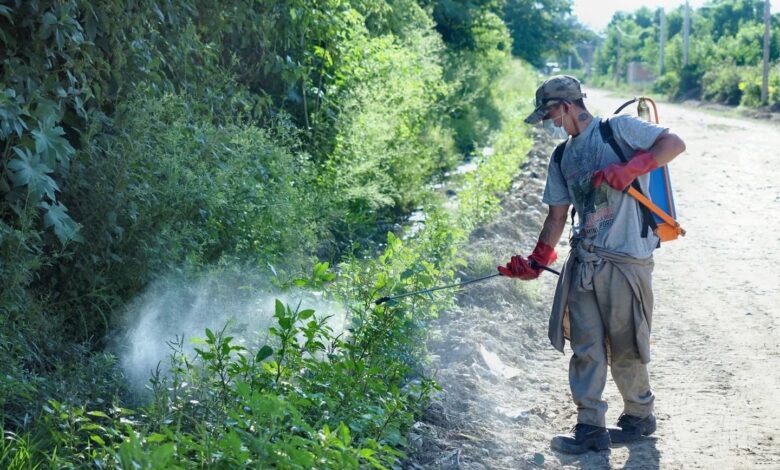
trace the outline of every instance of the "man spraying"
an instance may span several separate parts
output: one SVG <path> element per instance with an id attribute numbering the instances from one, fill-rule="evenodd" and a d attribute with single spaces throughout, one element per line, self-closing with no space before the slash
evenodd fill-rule
<path id="1" fill-rule="evenodd" d="M 555 436 L 550 443 L 553 449 L 567 454 L 608 449 L 610 444 L 629 442 L 655 432 L 656 421 L 653 411 L 654 394 L 650 386 L 647 365 L 650 360 L 649 342 L 653 305 L 651 282 L 654 249 L 660 244 L 646 212 L 625 190 L 633 184 L 648 194 L 649 172 L 669 162 L 686 149 L 683 141 L 667 129 L 630 116 L 622 115 L 603 120 L 590 114 L 584 103 L 580 82 L 573 76 L 557 75 L 546 80 L 536 91 L 535 109 L 526 119 L 527 124 L 543 121 L 543 127 L 553 136 L 566 140 L 551 157 L 543 200 L 549 210 L 533 253 L 529 257 L 513 256 L 507 265 L 498 267 L 500 274 L 525 280 L 534 279 L 557 258 L 555 250 L 565 227 L 569 207 L 573 205 L 578 218 L 571 235 L 571 251 L 562 270 L 555 293 L 548 333 L 554 347 L 563 353 L 564 338 L 568 338 L 573 352 L 569 368 L 571 393 L 578 410 L 577 423 L 571 433 Z M 605 419 L 607 404 L 602 398 L 608 367 L 623 399 L 623 412 L 615 428 L 607 429 Z M 615 139 L 611 145 L 605 136 Z"/>

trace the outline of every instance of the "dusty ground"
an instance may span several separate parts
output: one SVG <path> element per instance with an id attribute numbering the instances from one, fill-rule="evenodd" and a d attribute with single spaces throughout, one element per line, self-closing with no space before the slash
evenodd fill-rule
<path id="1" fill-rule="evenodd" d="M 567 385 L 568 356 L 554 351 L 546 338 L 547 318 L 556 276 L 545 273 L 538 281 L 525 282 L 499 278 L 467 288 L 460 295 L 457 308 L 442 317 L 429 347 L 434 355 L 434 370 L 444 390 L 413 434 L 418 448 L 415 466 L 427 468 L 548 468 L 713 469 L 780 468 L 780 348 L 777 305 L 780 300 L 780 164 L 780 124 L 736 118 L 705 110 L 660 103 L 661 121 L 684 139 L 689 149 L 670 165 L 680 220 L 689 233 L 685 238 L 666 244 L 656 252 L 654 284 L 656 303 L 653 326 L 651 375 L 660 427 L 654 436 L 607 452 L 568 456 L 550 451 L 549 440 L 554 434 L 566 431 L 577 421 Z M 532 154 L 505 201 L 502 216 L 474 233 L 468 248 L 470 267 L 465 277 L 488 273 L 516 252 L 527 254 L 535 243 L 546 209 L 540 201 L 551 143 L 547 142 Z M 589 89 L 588 106 L 598 114 L 611 113 L 623 100 Z M 621 411 L 619 395 L 610 378 L 605 395 L 611 406 L 606 419 L 613 424 Z M 558 249 L 562 259 L 569 252 L 564 240 Z"/>

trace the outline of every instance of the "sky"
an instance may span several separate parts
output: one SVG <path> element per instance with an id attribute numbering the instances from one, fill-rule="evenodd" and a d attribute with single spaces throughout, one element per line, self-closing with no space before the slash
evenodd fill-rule
<path id="1" fill-rule="evenodd" d="M 573 0 L 573 14 L 583 23 L 598 32 L 602 31 L 606 26 L 616 11 L 623 11 L 632 12 L 644 6 L 646 6 L 651 9 L 662 7 L 666 10 L 670 11 L 685 3 L 685 0 Z M 692 9 L 697 8 L 706 3 L 706 0 L 688 0 Z M 771 9 L 773 13 L 780 12 L 780 0 L 775 0 L 771 2 Z"/>

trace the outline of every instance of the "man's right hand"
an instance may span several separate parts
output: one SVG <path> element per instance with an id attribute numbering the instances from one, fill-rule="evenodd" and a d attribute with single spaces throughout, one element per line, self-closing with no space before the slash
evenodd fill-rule
<path id="1" fill-rule="evenodd" d="M 533 267 L 533 262 L 540 266 L 548 266 L 557 259 L 557 255 L 553 248 L 539 240 L 533 252 L 527 259 L 518 255 L 512 256 L 509 262 L 504 266 L 497 266 L 498 272 L 504 276 L 518 278 L 522 280 L 529 280 L 536 279 L 542 271 L 541 267 Z"/>
<path id="2" fill-rule="evenodd" d="M 511 257 L 510 261 L 504 266 L 498 266 L 497 269 L 503 276 L 518 278 L 524 280 L 531 280 L 537 278 L 539 275 L 539 270 L 532 268 L 528 260 L 518 255 L 516 255 Z"/>

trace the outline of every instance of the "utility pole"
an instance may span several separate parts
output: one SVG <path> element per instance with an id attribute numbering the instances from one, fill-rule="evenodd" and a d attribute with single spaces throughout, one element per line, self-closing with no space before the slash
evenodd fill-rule
<path id="1" fill-rule="evenodd" d="M 665 13 L 663 7 L 661 7 L 659 12 L 660 16 L 659 35 L 659 63 L 658 67 L 659 71 L 659 77 L 664 74 L 665 52 L 665 45 L 666 35 L 665 24 L 666 22 L 665 17 Z"/>
<path id="2" fill-rule="evenodd" d="M 623 33 L 618 28 L 617 43 L 616 57 L 615 68 L 615 81 L 616 85 L 619 84 L 620 78 L 620 70 L 621 48 L 621 38 Z"/>
<path id="3" fill-rule="evenodd" d="M 690 25 L 690 9 L 688 1 L 686 0 L 684 8 L 683 37 L 683 66 L 687 66 L 688 62 L 689 43 Z"/>
<path id="4" fill-rule="evenodd" d="M 769 75 L 770 29 L 771 18 L 770 7 L 770 0 L 764 0 L 764 29 L 763 52 L 763 76 L 761 92 L 761 104 L 768 104 L 768 83 Z"/>

